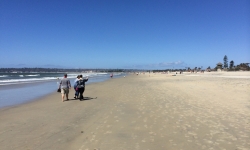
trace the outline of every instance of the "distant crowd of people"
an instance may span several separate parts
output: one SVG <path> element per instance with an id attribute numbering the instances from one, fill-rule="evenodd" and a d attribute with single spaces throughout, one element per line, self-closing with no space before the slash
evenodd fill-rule
<path id="1" fill-rule="evenodd" d="M 81 101 L 84 100 L 83 94 L 85 90 L 85 82 L 89 81 L 88 80 L 88 77 L 85 78 L 84 79 L 82 75 L 78 75 L 74 82 L 75 97 L 73 98 L 78 99 Z M 59 89 L 61 89 L 62 99 L 62 101 L 63 103 L 66 95 L 66 100 L 70 100 L 68 99 L 69 89 L 71 89 L 71 85 L 70 81 L 67 77 L 67 74 L 64 74 L 64 78 L 62 79 L 61 80 L 59 85 Z"/>

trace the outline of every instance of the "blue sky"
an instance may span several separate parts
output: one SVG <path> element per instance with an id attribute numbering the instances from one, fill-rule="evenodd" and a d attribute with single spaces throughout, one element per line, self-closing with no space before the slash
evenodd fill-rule
<path id="1" fill-rule="evenodd" d="M 214 68 L 218 62 L 223 62 L 223 58 L 226 54 L 229 61 L 233 60 L 237 64 L 246 62 L 250 62 L 250 0 L 0 0 L 0 67 L 44 67 L 52 68 L 56 67 L 69 68 L 107 68 L 142 69 L 166 69 L 191 67 L 191 68 L 203 66 L 204 69 L 210 66 Z"/>

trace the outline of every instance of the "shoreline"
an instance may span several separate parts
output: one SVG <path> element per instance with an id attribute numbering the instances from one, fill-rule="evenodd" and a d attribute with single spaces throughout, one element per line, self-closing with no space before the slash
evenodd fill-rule
<path id="1" fill-rule="evenodd" d="M 50 93 L 42 95 L 43 96 L 39 96 L 36 98 L 34 98 L 30 100 L 17 104 L 7 106 L 3 107 L 0 107 L 0 111 L 4 109 L 9 109 L 21 106 L 26 105 L 30 103 L 34 103 L 41 100 L 50 99 L 50 97 L 55 97 L 56 94 L 58 97 L 59 102 L 61 102 L 61 93 L 57 92 L 57 89 L 54 89 L 56 90 L 50 92 Z M 70 101 L 71 100 L 74 100 L 74 95 L 75 91 L 73 87 L 73 84 L 72 87 L 71 87 L 69 95 L 72 95 L 71 97 L 69 96 Z M 98 84 L 99 83 L 106 82 L 110 79 L 105 80 L 100 82 L 93 82 L 87 83 L 86 81 L 86 87 L 90 85 Z M 31 87 L 28 84 L 24 86 L 29 87 Z M 119 77 L 115 78 L 113 79 L 116 79 L 121 78 Z M 33 84 L 39 84 L 37 83 L 30 83 Z M 34 85 L 32 86 L 37 86 L 35 85 Z M 9 86 L 8 84 L 7 86 Z M 21 86 L 20 84 L 19 86 Z"/>
<path id="2" fill-rule="evenodd" d="M 0 86 L 0 93 L 2 96 L 0 99 L 0 108 L 4 108 L 5 107 L 18 105 L 20 104 L 29 102 L 37 99 L 38 98 L 45 96 L 52 93 L 56 91 L 59 85 L 59 83 L 58 85 L 59 80 L 54 80 L 52 81 L 43 81 L 39 82 L 23 83 L 18 84 L 4 85 Z M 111 77 L 107 76 L 97 77 L 99 76 L 95 77 L 91 77 L 89 81 L 85 84 L 91 84 L 97 82 L 102 82 L 107 80 Z M 73 86 L 74 79 L 72 78 L 70 78 L 71 84 Z M 114 76 L 114 78 L 119 78 L 123 75 L 116 75 L 118 76 Z M 10 102 L 9 99 L 12 99 Z M 12 94 L 15 93 L 16 95 Z"/>
<path id="3" fill-rule="evenodd" d="M 46 99 L 51 97 L 55 95 L 57 93 L 55 92 L 51 92 L 51 93 L 41 96 L 38 97 L 34 99 L 23 102 L 19 104 L 10 105 L 2 107 L 0 107 L 0 111 L 2 111 L 10 109 L 19 107 L 23 107 L 23 106 L 28 104 L 35 103 L 38 101 Z M 59 92 L 58 94 L 60 94 Z"/>
<path id="4" fill-rule="evenodd" d="M 235 78 L 217 78 L 198 76 L 189 77 L 184 75 L 171 76 L 167 74 L 156 73 L 149 76 L 148 74 L 141 74 L 137 75 L 131 74 L 123 78 L 117 78 L 87 85 L 84 94 L 86 100 L 82 101 L 76 100 L 61 102 L 61 97 L 60 93 L 55 93 L 41 98 L 29 103 L 6 109 L 0 109 L 0 118 L 1 122 L 0 127 L 0 142 L 2 150 L 27 149 L 35 149 L 39 150 L 48 149 L 75 149 L 79 150 L 90 149 L 116 150 L 119 149 L 148 149 L 152 150 L 156 149 L 163 150 L 168 149 L 172 150 L 179 149 L 191 150 L 196 149 L 247 149 L 250 145 L 249 139 L 250 131 L 249 121 L 250 107 L 249 95 L 250 85 L 249 79 Z M 69 97 L 73 97 L 74 92 L 71 89 Z"/>

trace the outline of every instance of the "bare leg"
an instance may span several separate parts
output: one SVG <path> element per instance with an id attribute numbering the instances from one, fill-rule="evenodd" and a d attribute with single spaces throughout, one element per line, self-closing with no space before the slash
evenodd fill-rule
<path id="1" fill-rule="evenodd" d="M 66 98 L 68 101 L 68 94 L 66 94 Z"/>
<path id="2" fill-rule="evenodd" d="M 64 102 L 64 94 L 62 94 L 62 102 Z"/>

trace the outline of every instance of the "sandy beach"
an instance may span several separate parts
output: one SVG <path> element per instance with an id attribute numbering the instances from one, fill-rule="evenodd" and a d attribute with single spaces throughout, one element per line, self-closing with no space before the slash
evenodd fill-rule
<path id="1" fill-rule="evenodd" d="M 227 150 L 250 150 L 250 72 L 206 72 L 203 74 L 199 73 L 195 74 L 185 73 L 180 75 L 153 73 L 141 74 L 137 75 L 131 74 L 123 78 L 112 79 L 104 82 L 90 84 L 86 86 L 85 97 L 85 101 L 73 100 L 74 91 L 71 88 L 69 101 L 62 102 L 60 93 L 55 93 L 25 104 L 0 109 L 0 149 L 5 150 L 115 150 Z"/>

